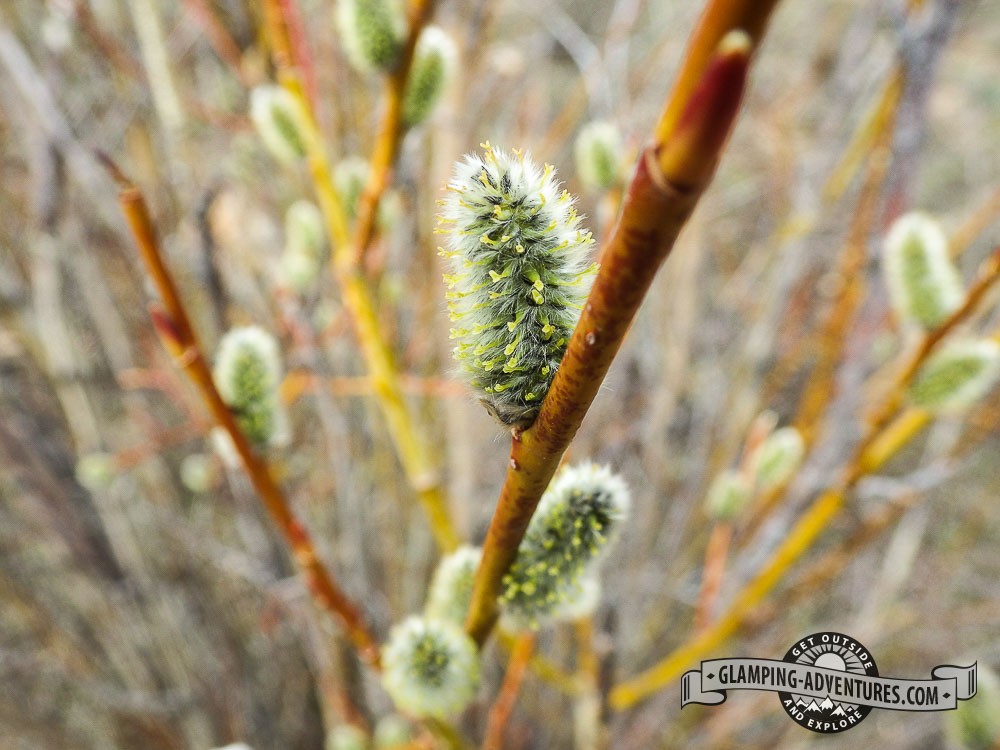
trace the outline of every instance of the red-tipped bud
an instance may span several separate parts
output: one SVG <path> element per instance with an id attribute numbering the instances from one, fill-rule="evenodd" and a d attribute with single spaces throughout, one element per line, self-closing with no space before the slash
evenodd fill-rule
<path id="1" fill-rule="evenodd" d="M 150 303 L 149 312 L 153 326 L 168 352 L 176 359 L 183 359 L 187 348 L 182 340 L 179 330 L 175 322 L 166 311 L 157 305 Z"/>
<path id="2" fill-rule="evenodd" d="M 741 30 L 733 30 L 723 37 L 698 85 L 693 92 L 675 128 L 669 133 L 657 133 L 662 140 L 659 148 L 658 161 L 663 175 L 671 183 L 680 186 L 693 186 L 706 184 L 714 172 L 720 152 L 731 131 L 744 92 L 753 42 L 747 33 Z"/>

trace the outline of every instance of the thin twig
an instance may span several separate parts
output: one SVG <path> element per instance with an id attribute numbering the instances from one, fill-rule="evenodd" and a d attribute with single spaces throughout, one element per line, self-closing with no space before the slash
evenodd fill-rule
<path id="1" fill-rule="evenodd" d="M 720 522 L 713 526 L 706 549 L 703 576 L 695 613 L 694 631 L 699 632 L 705 629 L 712 620 L 712 613 L 724 576 L 733 531 L 731 522 Z"/>
<path id="2" fill-rule="evenodd" d="M 1000 186 L 953 232 L 949 242 L 949 251 L 952 257 L 959 257 L 968 247 L 978 237 L 993 223 L 1000 217 Z"/>
<path id="3" fill-rule="evenodd" d="M 431 457 L 428 441 L 418 429 L 407 405 L 392 351 L 383 334 L 376 311 L 377 307 L 367 282 L 355 260 L 345 208 L 333 182 L 331 168 L 317 124 L 294 63 L 297 58 L 281 7 L 283 0 L 268 0 L 265 4 L 268 34 L 281 83 L 297 100 L 303 115 L 303 135 L 312 182 L 333 248 L 333 270 L 342 291 L 342 300 L 351 317 L 364 362 L 374 389 L 374 395 L 386 422 L 389 434 L 408 482 L 420 501 L 436 543 L 446 553 L 459 545 L 459 535 L 450 516 L 440 474 Z"/>
<path id="4" fill-rule="evenodd" d="M 845 331 L 850 330 L 864 297 L 865 281 L 863 270 L 867 256 L 867 241 L 875 220 L 879 196 L 890 164 L 889 147 L 903 85 L 903 70 L 898 65 L 890 77 L 871 119 L 855 136 L 854 142 L 870 146 L 867 168 L 853 214 L 853 218 L 844 247 L 839 258 L 837 270 L 838 287 L 835 298 L 816 335 L 803 338 L 801 354 L 815 350 L 816 359 L 807 384 L 800 398 L 794 422 L 808 451 L 816 441 L 822 417 L 835 393 L 837 369 L 846 345 Z M 747 527 L 747 534 L 752 536 L 786 496 L 787 483 L 763 495 Z M 828 189 L 840 170 L 847 170 L 837 179 L 844 180 L 854 170 L 846 167 L 852 163 L 854 143 L 842 157 L 841 164 L 827 182 Z"/>
<path id="5" fill-rule="evenodd" d="M 980 266 L 975 280 L 968 290 L 962 304 L 939 325 L 925 335 L 918 346 L 901 366 L 893 384 L 880 406 L 869 418 L 870 423 L 877 429 L 885 425 L 898 410 L 902 404 L 905 393 L 903 386 L 910 381 L 930 355 L 947 335 L 970 317 L 989 290 L 1000 280 L 1000 245 Z"/>
<path id="6" fill-rule="evenodd" d="M 119 186 L 119 201 L 148 272 L 160 295 L 163 307 L 151 310 L 154 325 L 168 351 L 196 387 L 215 421 L 229 436 L 257 493 L 285 540 L 316 602 L 326 611 L 340 621 L 363 660 L 377 667 L 379 663 L 378 645 L 359 608 L 346 596 L 319 558 L 314 545 L 305 527 L 298 519 L 266 463 L 254 450 L 238 426 L 234 416 L 218 392 L 211 371 L 172 276 L 164 261 L 151 217 L 142 194 L 106 156 L 101 155 L 101 160 Z"/>
<path id="7" fill-rule="evenodd" d="M 408 32 L 395 67 L 386 80 L 383 99 L 383 113 L 370 163 L 369 178 L 359 198 L 356 223 L 352 243 L 354 264 L 360 267 L 376 233 L 378 211 L 381 200 L 390 182 L 391 172 L 397 158 L 400 144 L 406 128 L 403 119 L 404 96 L 417 42 L 422 31 L 433 15 L 436 0 L 415 0 L 409 4 L 408 21 Z"/>
<path id="8" fill-rule="evenodd" d="M 795 424 L 808 447 L 815 441 L 821 419 L 834 395 L 837 369 L 847 341 L 846 333 L 851 329 L 865 294 L 865 275 L 863 271 L 867 256 L 868 237 L 876 219 L 879 196 L 890 164 L 889 143 L 902 84 L 901 73 L 897 71 L 893 78 L 897 85 L 887 88 L 896 95 L 890 97 L 885 107 L 880 109 L 881 117 L 876 124 L 875 145 L 869 157 L 868 168 L 845 244 L 838 263 L 837 274 L 839 286 L 835 300 L 814 340 L 817 360 L 800 402 Z"/>
<path id="9" fill-rule="evenodd" d="M 533 632 L 527 631 L 517 636 L 507 667 L 506 673 L 498 695 L 489 713 L 482 750 L 500 750 L 505 747 L 504 740 L 504 732 L 516 702 L 527 666 L 534 647 L 535 639 Z"/>

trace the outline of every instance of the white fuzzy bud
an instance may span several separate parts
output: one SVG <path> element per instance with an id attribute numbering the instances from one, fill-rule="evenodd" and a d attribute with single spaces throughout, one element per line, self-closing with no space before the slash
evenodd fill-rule
<path id="1" fill-rule="evenodd" d="M 958 271 L 949 257 L 947 239 L 938 222 L 926 215 L 919 213 L 908 213 L 896 220 L 886 236 L 884 247 L 884 273 L 893 309 L 900 318 L 926 329 L 934 328 L 959 307 L 964 297 L 963 283 Z"/>
<path id="2" fill-rule="evenodd" d="M 200 494 L 206 493 L 216 487 L 220 479 L 216 461 L 210 455 L 202 453 L 195 453 L 184 457 L 180 465 L 180 477 L 183 485 L 192 492 Z"/>
<path id="3" fill-rule="evenodd" d="M 296 164 L 306 153 L 305 142 L 302 134 L 305 115 L 293 95 L 282 87 L 268 84 L 256 87 L 251 93 L 251 118 L 259 135 L 267 148 L 276 159 L 285 164 L 290 165 Z"/>
<path id="4" fill-rule="evenodd" d="M 110 485 L 116 474 L 116 465 L 115 458 L 111 454 L 100 452 L 95 452 L 80 457 L 75 468 L 75 476 L 80 485 L 91 491 L 105 489 Z"/>
<path id="5" fill-rule="evenodd" d="M 344 52 L 352 66 L 360 72 L 366 73 L 381 70 L 388 70 L 396 63 L 401 49 L 406 28 L 405 14 L 401 0 L 338 0 L 336 11 L 337 26 Z"/>
<path id="6" fill-rule="evenodd" d="M 911 403 L 915 406 L 934 412 L 956 412 L 968 407 L 983 397 L 993 386 L 1000 374 L 1000 344 L 990 339 L 958 340 L 945 346 L 924 363 L 911 384 L 908 393 Z"/>
<path id="7" fill-rule="evenodd" d="M 326 236 L 323 216 L 319 208 L 313 203 L 307 200 L 298 200 L 291 204 L 286 211 L 284 221 L 286 248 L 293 248 L 317 257 L 321 256 L 324 249 Z"/>
<path id="8" fill-rule="evenodd" d="M 425 615 L 430 618 L 449 620 L 459 625 L 463 624 L 468 610 L 475 576 L 481 557 L 481 549 L 477 547 L 463 546 L 452 553 L 442 558 L 438 565 L 431 582 L 425 607 Z"/>
<path id="9" fill-rule="evenodd" d="M 784 484 L 794 475 L 802 461 L 805 450 L 805 444 L 799 431 L 793 427 L 783 427 L 770 434 L 756 450 L 753 461 L 753 472 L 756 477 L 757 486 L 764 491 L 769 491 Z"/>
<path id="10" fill-rule="evenodd" d="M 440 99 L 443 92 L 453 76 L 457 57 L 457 51 L 453 41 L 443 30 L 436 26 L 428 26 L 421 33 L 414 53 L 414 57 L 407 81 L 403 101 L 403 121 L 410 126 L 417 125 L 427 119 Z"/>
<path id="11" fill-rule="evenodd" d="M 280 260 L 279 268 L 282 281 L 291 288 L 301 293 L 311 288 L 317 281 L 322 270 L 326 236 L 322 214 L 316 205 L 306 200 L 300 200 L 290 205 L 285 214 L 285 244 Z"/>
<path id="12" fill-rule="evenodd" d="M 452 272 L 445 276 L 450 317 L 456 325 L 450 334 L 458 343 L 453 352 L 486 406 L 503 424 L 527 426 L 534 420 L 562 359 L 591 284 L 593 267 L 587 256 L 594 240 L 582 229 L 570 195 L 558 187 L 552 166 L 541 169 L 520 152 L 509 153 L 484 144 L 485 153 L 468 156 L 457 165 L 440 213 L 441 233 L 447 234 L 447 247 L 440 251 L 449 260 Z"/>
<path id="13" fill-rule="evenodd" d="M 448 621 L 416 617 L 409 617 L 392 629 L 388 642 L 383 649 L 383 685 L 400 710 L 417 717 L 431 717 L 443 719 L 461 712 L 472 700 L 478 687 L 480 674 L 477 650 L 474 642 L 460 627 Z"/>
<path id="14" fill-rule="evenodd" d="M 517 558 L 504 578 L 500 602 L 506 624 L 513 629 L 536 628 L 574 611 L 574 604 L 587 595 L 581 583 L 592 572 L 595 561 L 609 549 L 623 520 L 627 517 L 631 503 L 629 491 L 623 479 L 608 468 L 589 463 L 566 468 L 552 482 L 541 499 L 518 550 Z"/>
<path id="15" fill-rule="evenodd" d="M 574 147 L 575 164 L 579 179 L 588 190 L 596 191 L 605 190 L 617 184 L 621 177 L 621 166 L 623 154 L 622 139 L 617 127 L 612 123 L 604 121 L 594 121 L 585 125 L 578 134 Z"/>
<path id="16" fill-rule="evenodd" d="M 751 498 L 751 489 L 745 477 L 740 472 L 733 470 L 724 470 L 717 475 L 710 486 L 706 496 L 705 507 L 706 512 L 713 520 L 730 521 L 736 518 L 748 504 Z"/>
<path id="17" fill-rule="evenodd" d="M 221 397 L 232 410 L 241 429 L 249 440 L 259 447 L 278 442 L 283 437 L 281 433 L 286 427 L 278 396 L 278 390 L 281 380 L 281 365 L 278 343 L 267 331 L 255 326 L 231 329 L 221 340 L 218 348 L 213 376 Z"/>

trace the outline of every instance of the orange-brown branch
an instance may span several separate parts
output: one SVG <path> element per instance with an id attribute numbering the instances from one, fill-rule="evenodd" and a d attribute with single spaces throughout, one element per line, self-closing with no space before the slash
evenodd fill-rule
<path id="1" fill-rule="evenodd" d="M 238 426 L 233 414 L 221 398 L 185 307 L 161 254 L 153 223 L 141 193 L 106 156 L 101 158 L 119 186 L 119 201 L 148 272 L 161 297 L 163 309 L 152 309 L 153 322 L 166 347 L 197 389 L 215 422 L 228 434 L 258 495 L 287 544 L 314 598 L 321 607 L 340 621 L 363 659 L 377 667 L 379 660 L 378 646 L 359 609 L 340 588 L 318 557 L 313 543 L 306 529 L 296 517 L 287 499 L 264 461 L 254 450 Z"/>
<path id="2" fill-rule="evenodd" d="M 519 635 L 515 642 L 500 691 L 489 713 L 484 741 L 481 750 L 501 750 L 504 746 L 504 732 L 516 702 L 527 666 L 534 648 L 535 638 L 533 633 L 526 632 Z"/>
<path id="3" fill-rule="evenodd" d="M 496 599 L 504 574 L 512 562 L 531 517 L 562 456 L 577 431 L 653 279 L 711 177 L 743 93 L 750 51 L 746 44 L 721 46 L 703 77 L 699 90 L 692 97 L 692 111 L 685 113 L 678 137 L 690 150 L 681 152 L 674 142 L 657 141 L 643 151 L 625 199 L 619 223 L 602 254 L 602 265 L 562 362 L 533 426 L 522 433 L 515 431 L 504 485 L 484 544 L 482 561 L 476 578 L 466 629 L 480 645 L 485 641 L 497 617 Z"/>

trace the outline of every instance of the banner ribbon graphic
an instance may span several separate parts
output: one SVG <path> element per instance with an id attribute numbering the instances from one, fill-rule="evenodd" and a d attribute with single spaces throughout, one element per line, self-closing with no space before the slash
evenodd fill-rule
<path id="1" fill-rule="evenodd" d="M 702 661 L 700 670 L 689 670 L 682 678 L 682 707 L 692 703 L 714 705 L 723 703 L 727 697 L 727 691 L 744 689 L 788 693 L 820 699 L 828 698 L 835 702 L 902 711 L 937 711 L 955 709 L 959 700 L 968 700 L 976 694 L 976 663 L 969 666 L 939 665 L 931 670 L 931 679 L 901 679 L 873 676 L 779 660 L 748 658 L 733 658 Z"/>

